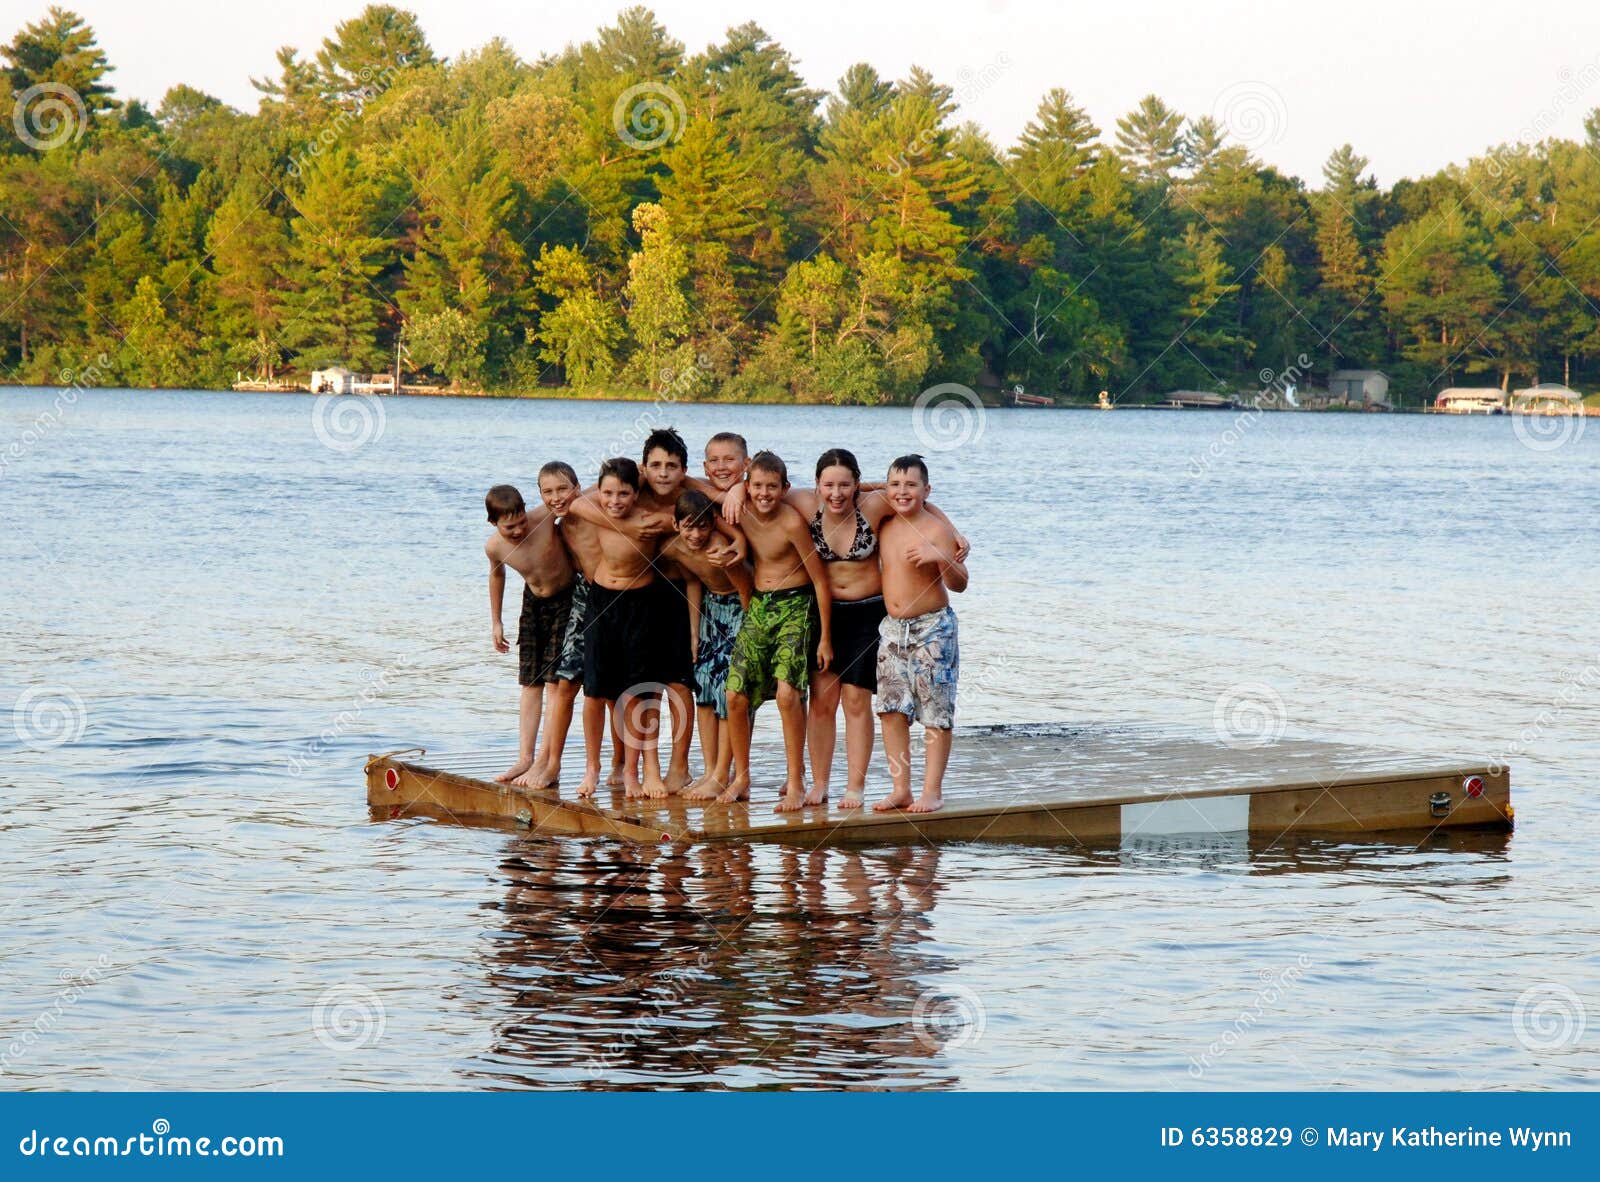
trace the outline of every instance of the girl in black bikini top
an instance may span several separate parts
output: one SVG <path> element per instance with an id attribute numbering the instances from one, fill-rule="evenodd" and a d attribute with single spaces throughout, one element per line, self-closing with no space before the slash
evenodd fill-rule
<path id="1" fill-rule="evenodd" d="M 810 522 L 810 531 L 816 551 L 823 562 L 848 561 L 857 561 L 872 557 L 877 550 L 877 537 L 859 508 L 855 508 L 856 529 L 854 538 L 847 552 L 841 554 L 834 551 L 827 540 L 823 524 L 823 509 L 820 505 Z"/>

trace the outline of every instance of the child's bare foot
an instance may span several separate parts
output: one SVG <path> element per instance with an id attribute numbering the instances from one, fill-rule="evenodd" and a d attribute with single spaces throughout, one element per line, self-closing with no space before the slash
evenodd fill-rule
<path id="1" fill-rule="evenodd" d="M 531 789 L 537 789 L 545 786 L 543 764 L 535 760 L 532 765 L 526 769 L 515 779 L 511 783 L 519 787 Z"/>
<path id="2" fill-rule="evenodd" d="M 554 788 L 559 785 L 560 775 L 559 765 L 554 767 L 545 769 L 539 777 L 535 787 L 542 788 Z"/>
<path id="3" fill-rule="evenodd" d="M 779 802 L 773 809 L 777 812 L 788 812 L 797 811 L 804 806 L 805 789 L 803 781 L 797 782 L 786 782 L 782 789 L 783 795 Z"/>
<path id="4" fill-rule="evenodd" d="M 728 786 L 713 775 L 707 774 L 693 781 L 685 790 L 683 795 L 686 800 L 714 800 Z"/>
<path id="5" fill-rule="evenodd" d="M 629 779 L 625 784 L 625 791 L 624 795 L 626 800 L 635 800 L 642 799 L 646 796 L 646 792 L 645 788 L 641 782 L 635 779 Z"/>
<path id="6" fill-rule="evenodd" d="M 749 800 L 750 780 L 747 774 L 739 774 L 729 784 L 716 798 L 718 802 L 729 804 Z"/>
<path id="7" fill-rule="evenodd" d="M 661 778 L 659 773 L 646 772 L 642 784 L 642 792 L 644 796 L 653 799 L 661 799 L 673 794 L 673 790 L 669 783 Z"/>
<path id="8" fill-rule="evenodd" d="M 515 783 L 532 767 L 533 761 L 530 757 L 520 759 L 509 769 L 495 777 L 495 781 L 499 783 Z"/>
<path id="9" fill-rule="evenodd" d="M 803 804 L 807 807 L 816 807 L 825 805 L 829 798 L 829 787 L 825 784 L 817 784 L 804 797 Z"/>
<path id="10" fill-rule="evenodd" d="M 894 811 L 908 808 L 913 802 L 909 787 L 902 789 L 896 787 L 889 795 L 872 806 L 875 812 L 883 812 Z"/>
<path id="11" fill-rule="evenodd" d="M 864 787 L 852 787 L 847 788 L 838 805 L 841 810 L 850 810 L 862 808 L 864 802 Z"/>
<path id="12" fill-rule="evenodd" d="M 615 788 L 616 787 L 624 786 L 626 781 L 621 765 L 615 765 L 612 768 L 606 780 L 607 786 Z"/>
<path id="13" fill-rule="evenodd" d="M 685 766 L 681 768 L 675 767 L 670 767 L 665 780 L 669 792 L 678 793 L 687 787 L 693 780 L 688 768 Z"/>
<path id="14" fill-rule="evenodd" d="M 599 776 L 598 769 L 587 771 L 576 792 L 579 798 L 588 798 L 594 796 L 598 788 L 599 782 Z"/>
<path id="15" fill-rule="evenodd" d="M 907 811 L 913 813 L 929 813 L 939 811 L 942 807 L 942 795 L 930 796 L 925 792 L 916 802 L 908 806 Z"/>

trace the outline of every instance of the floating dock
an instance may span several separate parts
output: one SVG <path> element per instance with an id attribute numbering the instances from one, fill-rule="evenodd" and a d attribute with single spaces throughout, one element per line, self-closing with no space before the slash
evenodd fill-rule
<path id="1" fill-rule="evenodd" d="M 1508 769 L 1486 761 L 1440 760 L 1352 745 L 1295 739 L 1255 747 L 1140 728 L 1043 725 L 960 729 L 947 778 L 944 809 L 932 814 L 875 813 L 870 806 L 887 788 L 870 780 L 865 809 L 839 810 L 837 786 L 830 805 L 782 815 L 774 811 L 782 765 L 771 757 L 755 759 L 755 789 L 748 804 L 701 804 L 674 796 L 659 800 L 625 800 L 621 789 L 602 788 L 596 798 L 580 800 L 572 788 L 536 792 L 492 782 L 508 761 L 504 754 L 429 755 L 420 748 L 371 757 L 366 766 L 368 803 L 374 820 L 424 816 L 451 822 L 557 835 L 607 836 L 642 842 L 780 842 L 807 845 L 957 841 L 1069 841 L 1092 846 L 1184 834 L 1361 834 L 1467 828 L 1508 830 L 1513 820 Z"/>

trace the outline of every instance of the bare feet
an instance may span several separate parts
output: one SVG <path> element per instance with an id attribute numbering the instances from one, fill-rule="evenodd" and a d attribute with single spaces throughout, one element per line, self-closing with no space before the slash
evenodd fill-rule
<path id="1" fill-rule="evenodd" d="M 773 810 L 777 812 L 791 812 L 800 810 L 806 802 L 804 798 L 804 782 L 799 782 L 784 784 L 782 797 Z"/>
<path id="2" fill-rule="evenodd" d="M 825 783 L 813 787 L 805 796 L 803 802 L 805 807 L 825 806 L 829 798 L 829 788 Z"/>
<path id="3" fill-rule="evenodd" d="M 708 774 L 692 782 L 683 793 L 685 800 L 712 800 L 717 799 L 720 793 L 726 789 L 727 785 L 712 775 Z"/>
<path id="4" fill-rule="evenodd" d="M 931 813 L 942 809 L 942 796 L 930 796 L 925 792 L 916 802 L 908 807 L 907 811 L 913 813 Z"/>
<path id="5" fill-rule="evenodd" d="M 625 790 L 624 795 L 626 800 L 636 800 L 645 798 L 646 794 L 646 790 L 642 783 L 636 780 L 628 780 L 625 784 Z"/>
<path id="6" fill-rule="evenodd" d="M 559 785 L 560 773 L 560 767 L 546 769 L 540 776 L 535 786 L 539 788 L 555 788 Z"/>
<path id="7" fill-rule="evenodd" d="M 669 792 L 677 793 L 688 787 L 692 780 L 688 767 L 679 768 L 675 767 L 669 768 L 666 778 L 666 784 Z"/>
<path id="8" fill-rule="evenodd" d="M 588 798 L 594 796 L 598 787 L 599 779 L 598 770 L 589 770 L 577 789 L 578 798 Z"/>
<path id="9" fill-rule="evenodd" d="M 860 787 L 847 788 L 838 805 L 841 810 L 847 810 L 860 809 L 864 803 L 864 788 Z"/>
<path id="10" fill-rule="evenodd" d="M 530 757 L 520 759 L 509 769 L 494 778 L 497 783 L 508 783 L 519 782 L 519 778 L 528 772 L 534 761 Z"/>
<path id="11" fill-rule="evenodd" d="M 647 772 L 643 780 L 642 789 L 642 794 L 646 797 L 653 799 L 665 798 L 673 793 L 673 788 L 656 773 Z"/>
<path id="12" fill-rule="evenodd" d="M 889 796 L 875 803 L 873 807 L 875 812 L 883 812 L 894 811 L 908 808 L 913 802 L 909 787 L 902 789 L 894 789 Z"/>
<path id="13" fill-rule="evenodd" d="M 624 771 L 622 765 L 618 764 L 613 766 L 606 780 L 607 786 L 615 788 L 625 785 L 625 780 Z"/>
<path id="14" fill-rule="evenodd" d="M 538 789 L 546 786 L 542 763 L 535 761 L 511 782 L 516 786 L 531 789 Z"/>
<path id="15" fill-rule="evenodd" d="M 750 782 L 748 775 L 742 773 L 735 776 L 728 786 L 716 798 L 718 802 L 728 804 L 749 800 Z"/>

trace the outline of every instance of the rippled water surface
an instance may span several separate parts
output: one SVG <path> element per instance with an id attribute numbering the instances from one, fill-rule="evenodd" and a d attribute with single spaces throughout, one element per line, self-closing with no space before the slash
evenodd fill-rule
<path id="1" fill-rule="evenodd" d="M 0 623 L 0 882 L 0 1088 L 1537 1088 L 1593 1086 L 1600 1077 L 1600 818 L 1599 427 L 1524 442 L 1509 419 L 990 410 L 980 422 L 928 424 L 971 436 L 945 452 L 918 439 L 910 411 L 423 399 L 355 403 L 331 417 L 300 395 L 0 391 Z M 971 590 L 961 598 L 964 722 L 1109 722 L 1211 729 L 1218 701 L 1259 703 L 1288 733 L 1510 762 L 1518 830 L 1404 842 L 1166 842 L 1116 849 L 978 844 L 811 852 L 769 848 L 650 848 L 367 818 L 361 766 L 366 753 L 414 745 L 481 751 L 513 737 L 515 661 L 491 651 L 484 602 L 482 491 L 508 479 L 531 495 L 541 461 L 567 457 L 585 472 L 659 422 L 677 423 L 694 446 L 726 427 L 787 455 L 802 475 L 823 447 L 853 445 L 872 473 L 902 450 L 929 450 L 936 498 L 974 540 Z"/>

